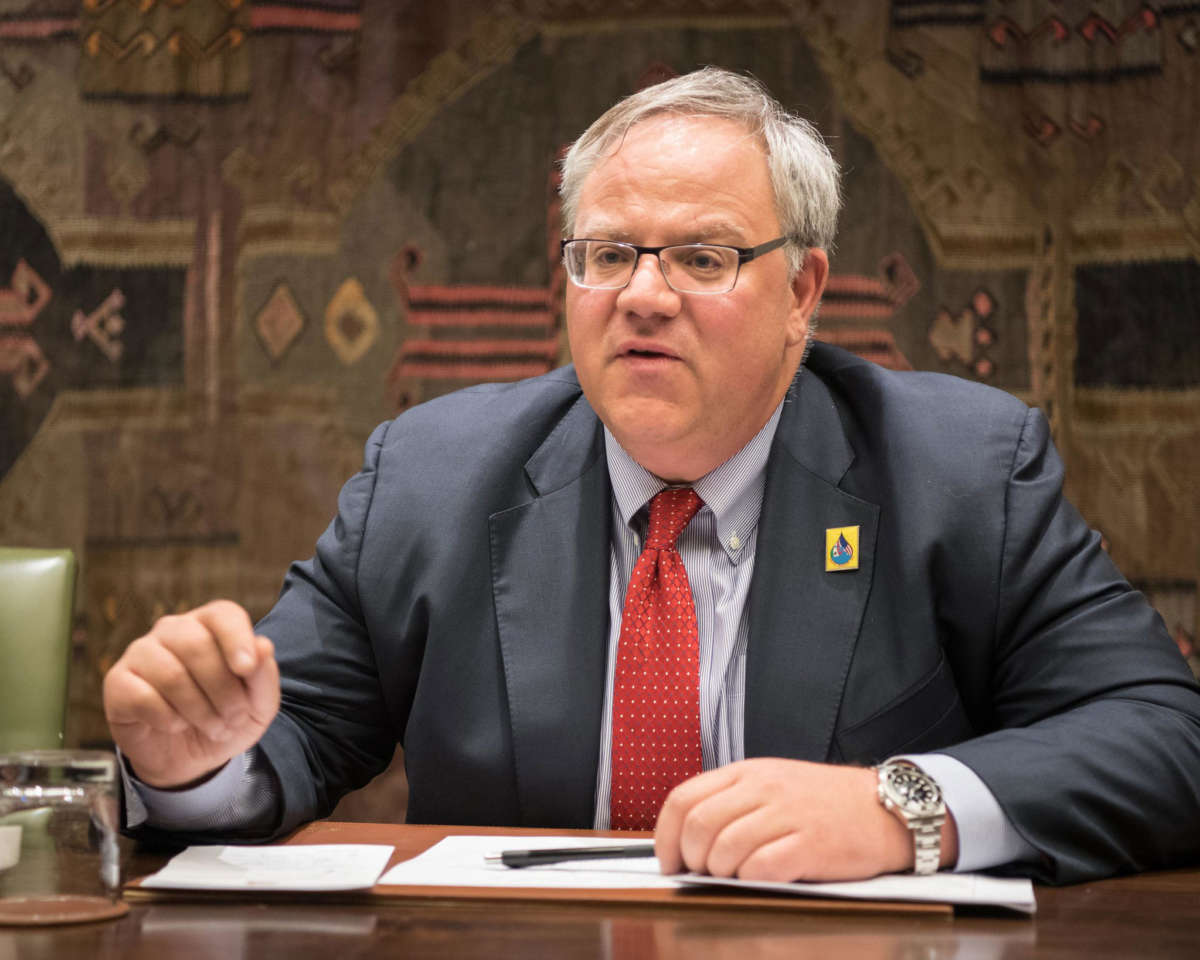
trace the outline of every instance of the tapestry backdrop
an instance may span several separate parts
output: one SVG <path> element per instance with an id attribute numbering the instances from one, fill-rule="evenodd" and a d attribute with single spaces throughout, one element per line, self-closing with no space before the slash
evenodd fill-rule
<path id="1" fill-rule="evenodd" d="M 1200 3 L 1117 0 L 707 0 L 486 2 L 482 1 L 0 0 L 0 543 L 74 548 L 81 562 L 68 743 L 106 742 L 98 691 L 102 673 L 157 616 L 224 595 L 264 614 L 290 561 L 309 555 L 372 426 L 400 410 L 476 381 L 534 376 L 566 360 L 555 163 L 565 145 L 617 97 L 706 63 L 754 73 L 785 103 L 818 123 L 845 171 L 846 203 L 818 335 L 889 367 L 944 371 L 997 386 L 1046 411 L 1068 466 L 1068 491 L 1128 577 L 1148 593 L 1193 664 L 1200 568 L 1200 132 Z M 401 819 L 406 791 L 397 763 L 389 774 L 343 803 L 338 816 Z"/>

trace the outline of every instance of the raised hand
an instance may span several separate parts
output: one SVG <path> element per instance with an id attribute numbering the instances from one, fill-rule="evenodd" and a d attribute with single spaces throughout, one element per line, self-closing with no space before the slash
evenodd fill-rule
<path id="1" fill-rule="evenodd" d="M 257 742 L 278 711 L 280 700 L 279 674 L 271 641 L 255 634 L 247 611 L 231 601 L 217 600 L 183 614 L 161 618 L 146 635 L 133 642 L 105 676 L 103 692 L 105 713 L 114 739 L 140 779 L 156 788 L 182 787 L 202 779 Z"/>

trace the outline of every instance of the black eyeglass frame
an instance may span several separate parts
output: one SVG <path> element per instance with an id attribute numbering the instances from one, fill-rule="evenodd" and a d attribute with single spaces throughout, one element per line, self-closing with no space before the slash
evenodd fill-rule
<path id="1" fill-rule="evenodd" d="M 701 295 L 727 293 L 735 287 L 740 274 L 741 266 L 785 245 L 791 238 L 785 235 L 752 247 L 737 247 L 729 244 L 707 243 L 679 243 L 656 246 L 646 246 L 620 241 L 583 237 L 564 238 L 560 242 L 560 255 L 565 261 L 566 245 L 575 242 L 588 242 L 609 243 L 634 250 L 637 255 L 628 279 L 621 286 L 603 287 L 588 286 L 571 279 L 573 283 L 586 289 L 600 289 L 617 290 L 624 289 L 632 280 L 642 256 L 647 254 L 655 256 L 665 283 L 677 292 Z M 672 283 L 663 267 L 661 252 L 667 249 L 688 247 L 701 248 L 716 248 L 734 251 L 739 259 L 732 283 L 728 288 L 718 291 L 680 291 Z"/>

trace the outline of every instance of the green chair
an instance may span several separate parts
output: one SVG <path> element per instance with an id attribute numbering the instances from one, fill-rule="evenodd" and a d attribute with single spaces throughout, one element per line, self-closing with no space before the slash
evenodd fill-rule
<path id="1" fill-rule="evenodd" d="M 66 708 L 76 572 L 76 562 L 71 550 L 10 548 L 0 547 L 0 753 L 29 749 L 62 748 Z"/>

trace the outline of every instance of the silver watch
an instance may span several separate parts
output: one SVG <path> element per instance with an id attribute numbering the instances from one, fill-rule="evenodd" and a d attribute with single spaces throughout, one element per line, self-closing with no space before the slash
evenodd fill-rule
<path id="1" fill-rule="evenodd" d="M 914 873 L 920 875 L 932 874 L 938 870 L 940 857 L 940 832 L 945 820 L 945 807 L 940 787 L 931 777 L 911 762 L 892 757 L 877 768 L 878 780 L 878 797 L 883 806 L 898 817 L 912 833 L 914 842 Z"/>

